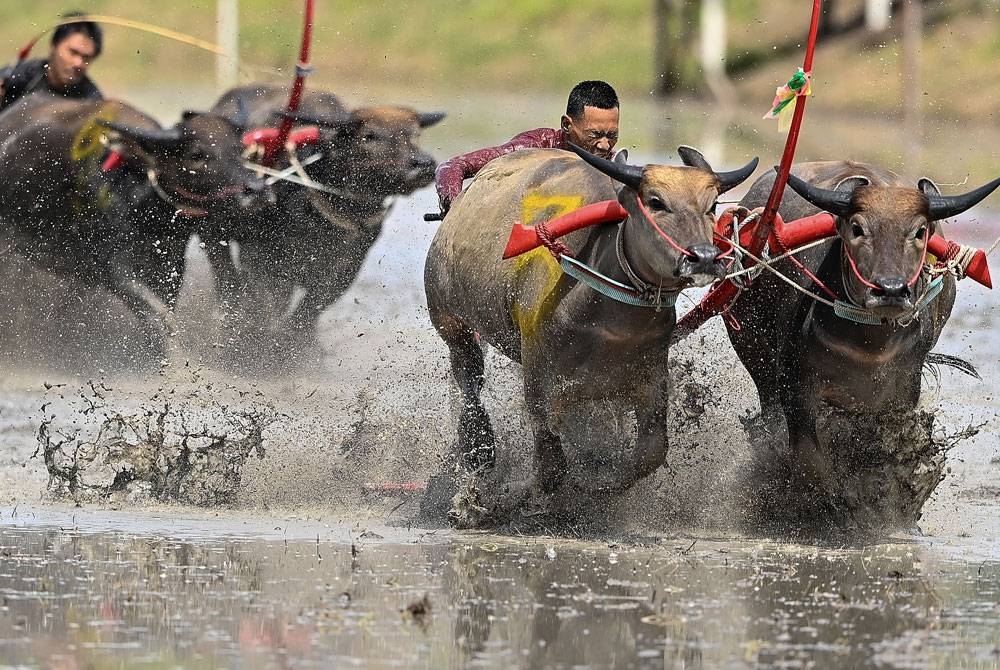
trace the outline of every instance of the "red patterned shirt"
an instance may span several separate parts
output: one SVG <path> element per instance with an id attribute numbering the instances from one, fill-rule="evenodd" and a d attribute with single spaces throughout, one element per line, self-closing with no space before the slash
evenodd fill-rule
<path id="1" fill-rule="evenodd" d="M 455 197 L 461 193 L 464 180 L 473 177 L 488 163 L 494 159 L 518 150 L 528 148 L 554 148 L 567 149 L 566 133 L 561 129 L 539 128 L 521 133 L 502 145 L 482 149 L 455 157 L 439 165 L 436 170 L 435 179 L 438 196 L 443 210 L 447 211 Z"/>

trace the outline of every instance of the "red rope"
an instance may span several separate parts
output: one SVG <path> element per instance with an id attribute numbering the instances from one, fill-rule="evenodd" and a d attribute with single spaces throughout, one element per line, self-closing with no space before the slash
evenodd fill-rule
<path id="1" fill-rule="evenodd" d="M 548 227 L 546 222 L 542 221 L 534 226 L 534 230 L 540 243 L 546 248 L 557 258 L 564 256 L 573 257 L 572 251 L 562 242 L 558 238 L 554 237 Z"/>

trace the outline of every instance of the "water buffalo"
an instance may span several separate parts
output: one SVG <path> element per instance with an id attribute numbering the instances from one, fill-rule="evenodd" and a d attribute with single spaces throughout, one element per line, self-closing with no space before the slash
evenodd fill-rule
<path id="1" fill-rule="evenodd" d="M 225 222 L 219 227 L 231 241 L 238 242 L 238 258 L 233 258 L 229 248 L 209 243 L 217 284 L 224 301 L 237 308 L 246 299 L 252 303 L 241 307 L 280 325 L 303 342 L 312 339 L 318 314 L 341 296 L 355 279 L 369 250 L 380 233 L 394 196 L 409 194 L 432 182 L 436 161 L 416 145 L 422 129 L 440 122 L 444 113 L 419 113 L 405 107 L 379 106 L 347 110 L 335 95 L 320 91 L 308 91 L 295 115 L 300 123 L 320 125 L 320 144 L 301 149 L 301 159 L 320 151 L 323 157 L 305 168 L 310 178 L 326 190 L 315 190 L 285 181 L 274 183 L 275 202 L 242 219 Z M 287 100 L 288 89 L 274 86 L 249 86 L 232 89 L 221 97 L 212 110 L 251 127 L 277 125 Z M 304 298 L 290 314 L 294 288 L 305 289 Z M 283 155 L 274 167 L 285 170 L 290 162 Z"/>
<path id="2" fill-rule="evenodd" d="M 706 284 L 724 272 L 719 250 L 713 243 L 713 213 L 717 197 L 750 176 L 757 160 L 734 172 L 715 173 L 699 152 L 684 146 L 679 150 L 685 166 L 633 166 L 577 151 L 579 157 L 561 150 L 522 150 L 492 161 L 456 200 L 434 238 L 426 260 L 425 285 L 430 319 L 449 349 L 452 371 L 462 396 L 456 452 L 468 469 L 476 471 L 494 463 L 494 432 L 479 396 L 484 380 L 483 340 L 522 366 L 525 400 L 534 436 L 534 490 L 545 495 L 563 483 L 568 466 L 563 444 L 568 412 L 572 407 L 612 404 L 623 421 L 633 411 L 638 429 L 631 458 L 609 488 L 625 488 L 662 465 L 667 451 L 668 342 L 676 320 L 673 299 L 684 287 Z M 625 222 L 592 227 L 562 238 L 576 257 L 619 283 L 647 289 L 647 295 L 663 299 L 658 308 L 620 303 L 563 274 L 557 261 L 544 247 L 509 261 L 500 258 L 513 221 L 535 224 L 586 204 L 617 198 L 629 213 Z"/>
<path id="3" fill-rule="evenodd" d="M 75 277 L 87 285 L 110 289 L 142 320 L 154 355 L 163 356 L 171 326 L 170 306 L 176 297 L 184 271 L 184 251 L 195 220 L 213 210 L 237 205 L 254 176 L 241 165 L 242 147 L 237 129 L 221 116 L 189 112 L 173 127 L 164 129 L 144 113 L 118 101 L 68 101 L 32 95 L 0 115 L 0 161 L 4 166 L 4 179 L 0 181 L 0 230 L 11 242 L 15 251 L 50 273 Z M 108 144 L 119 148 L 119 166 L 106 171 L 102 167 Z"/>
<path id="4" fill-rule="evenodd" d="M 863 163 L 834 161 L 797 164 L 778 210 L 786 221 L 824 210 L 836 215 L 837 237 L 798 256 L 800 263 L 829 289 L 830 295 L 790 261 L 777 262 L 774 267 L 829 301 L 842 300 L 837 308 L 805 296 L 773 274 L 763 273 L 733 306 L 728 336 L 760 392 L 761 422 L 768 435 L 756 449 L 749 500 L 753 525 L 793 531 L 822 532 L 831 529 L 855 529 L 873 532 L 912 525 L 939 480 L 944 462 L 943 450 L 930 438 L 931 415 L 916 412 L 923 364 L 950 315 L 955 297 L 955 278 L 943 274 L 940 294 L 934 298 L 929 276 L 923 272 L 928 235 L 939 225 L 938 221 L 971 208 L 1000 184 L 1000 179 L 962 196 L 944 197 L 927 178 L 912 186 L 892 172 Z M 763 205 L 774 181 L 773 172 L 756 181 L 740 204 L 750 208 Z"/>

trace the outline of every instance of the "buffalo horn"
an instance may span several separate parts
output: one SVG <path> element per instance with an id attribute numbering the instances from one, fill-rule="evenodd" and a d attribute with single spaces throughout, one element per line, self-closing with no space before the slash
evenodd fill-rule
<path id="1" fill-rule="evenodd" d="M 852 197 L 852 192 L 844 190 L 830 190 L 817 187 L 790 173 L 787 184 L 804 199 L 823 210 L 844 218 L 849 215 Z"/>
<path id="2" fill-rule="evenodd" d="M 626 164 L 620 163 L 597 156 L 571 143 L 567 143 L 570 149 L 586 162 L 599 171 L 615 180 L 624 184 L 634 190 L 638 191 L 642 176 L 643 168 Z"/>
<path id="3" fill-rule="evenodd" d="M 421 128 L 426 128 L 435 125 L 446 117 L 446 112 L 438 111 L 433 112 L 421 112 L 417 114 L 418 119 L 418 123 Z"/>
<path id="4" fill-rule="evenodd" d="M 725 172 L 714 172 L 719 182 L 719 194 L 723 193 L 738 185 L 750 177 L 757 167 L 759 160 L 756 156 L 742 168 Z"/>
<path id="5" fill-rule="evenodd" d="M 947 196 L 927 194 L 930 216 L 930 220 L 941 220 L 962 213 L 978 203 L 993 192 L 1000 184 L 1000 177 L 972 191 L 961 195 Z"/>
<path id="6" fill-rule="evenodd" d="M 133 139 L 141 145 L 154 146 L 173 145 L 181 141 L 181 129 L 176 127 L 168 129 L 150 128 L 137 128 L 99 118 L 98 123 L 125 136 Z"/>
<path id="7" fill-rule="evenodd" d="M 283 111 L 278 115 L 289 118 L 298 123 L 338 129 L 350 120 L 350 115 L 344 114 L 334 118 L 314 116 L 309 114 L 296 111 L 295 112 Z"/>

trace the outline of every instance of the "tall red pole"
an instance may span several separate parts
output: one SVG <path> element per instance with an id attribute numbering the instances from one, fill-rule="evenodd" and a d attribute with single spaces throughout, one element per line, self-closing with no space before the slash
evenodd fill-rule
<path id="1" fill-rule="evenodd" d="M 798 96 L 777 176 L 759 221 L 747 246 L 752 255 L 759 256 L 771 233 L 777 212 L 790 170 L 805 108 L 806 96 Z M 725 311 L 739 295 L 739 289 L 730 281 L 724 280 L 711 288 L 699 304 L 685 315 L 677 324 L 672 334 L 671 341 L 678 342 L 694 331 L 710 318 Z M 802 69 L 808 73 L 812 68 L 822 0 L 814 0 L 806 52 Z M 751 267 L 755 263 L 749 258 L 744 261 L 745 267 Z"/>
<path id="2" fill-rule="evenodd" d="M 289 115 L 298 109 L 304 87 L 306 76 L 311 73 L 310 58 L 310 49 L 312 36 L 314 7 L 314 0 L 305 0 L 305 8 L 304 25 L 298 62 L 296 66 L 296 75 L 286 109 L 286 114 L 281 121 L 277 139 L 273 144 L 269 144 L 262 163 L 269 166 L 284 146 L 294 123 L 294 119 Z"/>
<path id="3" fill-rule="evenodd" d="M 761 251 L 769 235 L 788 179 L 806 105 L 807 96 L 803 95 L 797 99 L 788 135 L 776 178 L 755 233 L 750 249 L 756 256 Z M 822 0 L 814 0 L 809 34 L 803 66 L 804 73 L 811 73 Z"/>

